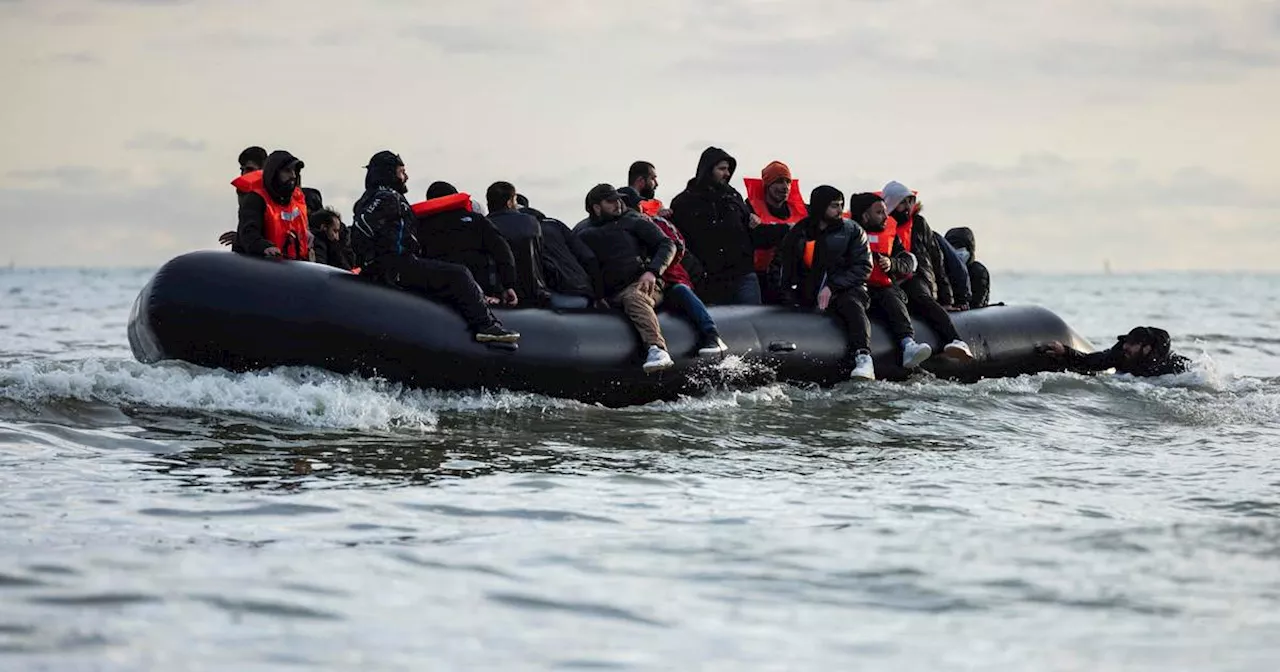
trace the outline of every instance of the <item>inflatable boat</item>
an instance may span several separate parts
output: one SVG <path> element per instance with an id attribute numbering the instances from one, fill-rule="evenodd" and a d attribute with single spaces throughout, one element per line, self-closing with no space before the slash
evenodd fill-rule
<path id="1" fill-rule="evenodd" d="M 140 292 L 131 310 L 127 332 L 134 356 L 143 363 L 180 360 L 202 366 L 239 371 L 282 366 L 308 366 L 380 378 L 417 387 L 453 390 L 488 388 L 532 392 L 613 406 L 630 405 L 700 393 L 721 386 L 754 386 L 775 381 L 826 386 L 848 380 L 851 369 L 844 332 L 835 319 L 821 313 L 775 306 L 719 306 L 709 309 L 729 350 L 722 358 L 696 357 L 696 332 L 682 316 L 662 311 L 658 316 L 676 366 L 653 375 L 642 372 L 643 350 L 637 334 L 620 311 L 519 309 L 496 311 L 503 323 L 523 335 L 517 347 L 475 343 L 463 320 L 450 308 L 417 295 L 380 285 L 345 271 L 313 263 L 259 259 L 222 251 L 201 251 L 178 256 L 160 268 Z M 1055 339 L 1087 352 L 1093 348 L 1056 315 L 1038 306 L 996 306 L 953 314 L 954 325 L 973 350 L 974 360 L 962 364 L 936 355 L 922 367 L 938 377 L 965 381 L 1043 371 L 1051 364 L 1033 350 L 1036 343 Z M 898 350 L 883 325 L 872 319 L 872 344 L 877 378 L 893 380 L 906 379 Z M 917 320 L 915 337 L 940 352 L 942 343 L 932 330 Z"/>

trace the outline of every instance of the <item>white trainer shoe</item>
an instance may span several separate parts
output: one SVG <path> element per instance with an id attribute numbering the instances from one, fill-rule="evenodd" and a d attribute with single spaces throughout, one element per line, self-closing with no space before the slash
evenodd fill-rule
<path id="1" fill-rule="evenodd" d="M 917 342 L 913 339 L 907 339 L 907 341 L 903 346 L 903 367 L 907 369 L 913 369 L 918 368 L 921 364 L 932 356 L 932 348 L 927 344 L 922 344 Z"/>
<path id="2" fill-rule="evenodd" d="M 966 362 L 974 359 L 972 352 L 967 343 L 958 339 L 944 346 L 942 355 L 960 361 Z"/>
<path id="3" fill-rule="evenodd" d="M 867 354 L 858 354 L 855 359 L 855 366 L 851 374 L 850 379 L 875 380 L 874 365 L 871 357 Z"/>
<path id="4" fill-rule="evenodd" d="M 668 353 L 664 350 L 655 345 L 650 347 L 648 351 L 646 360 L 643 365 L 643 370 L 647 373 L 651 373 L 669 368 L 673 366 L 674 362 Z"/>

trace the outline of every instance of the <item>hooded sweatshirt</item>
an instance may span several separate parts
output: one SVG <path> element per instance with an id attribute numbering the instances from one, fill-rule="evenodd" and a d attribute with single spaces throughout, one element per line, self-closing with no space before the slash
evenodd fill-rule
<path id="1" fill-rule="evenodd" d="M 671 201 L 672 222 L 681 232 L 688 244 L 688 253 L 696 258 L 707 275 L 702 281 L 709 285 L 733 285 L 742 277 L 754 271 L 753 255 L 757 246 L 756 236 L 748 224 L 750 211 L 741 194 L 728 183 L 715 180 L 711 172 L 720 161 L 728 161 L 731 177 L 737 166 L 736 160 L 721 148 L 708 147 L 700 156 L 695 177 L 689 180 L 685 190 Z"/>
<path id="2" fill-rule="evenodd" d="M 266 204 L 259 194 L 248 192 L 241 195 L 239 207 L 236 249 L 252 256 L 262 256 L 274 244 L 264 237 L 264 219 Z M 302 162 L 287 151 L 277 150 L 269 155 L 263 167 L 263 186 L 268 195 L 280 205 L 288 205 L 300 179 L 300 172 L 303 167 Z M 286 167 L 293 167 L 298 176 L 293 185 L 281 185 L 278 181 L 278 173 Z"/>
<path id="3" fill-rule="evenodd" d="M 792 227 L 779 246 L 780 274 L 783 293 L 789 296 L 789 302 L 805 306 L 815 305 L 819 293 L 824 286 L 836 293 L 850 291 L 865 292 L 865 284 L 872 270 L 872 260 L 866 232 L 851 221 L 842 218 L 836 221 L 825 220 L 826 210 L 833 201 L 845 199 L 841 191 L 828 185 L 822 185 L 812 190 L 808 209 L 809 215 Z M 805 250 L 810 242 L 814 243 L 812 266 L 805 264 Z"/>
<path id="4" fill-rule="evenodd" d="M 945 263 L 942 252 L 927 221 L 920 213 L 920 207 L 918 203 L 910 216 L 911 226 L 910 251 L 916 258 L 917 268 L 907 280 L 908 284 L 917 283 L 922 292 L 942 303 L 951 304 L 953 297 L 949 279 L 945 271 Z M 882 190 L 887 212 L 896 219 L 901 217 L 893 212 L 901 202 L 912 195 L 911 190 L 900 182 L 890 181 Z M 906 222 L 899 221 L 900 227 Z M 903 233 L 899 228 L 899 237 Z"/>
<path id="5" fill-rule="evenodd" d="M 969 304 L 970 308 L 986 307 L 989 303 L 990 279 L 988 268 L 976 259 L 976 242 L 975 237 L 971 229 L 967 227 L 957 227 L 947 231 L 945 235 L 946 240 L 956 249 L 961 259 L 965 261 L 970 281 L 971 297 Z"/>
<path id="6" fill-rule="evenodd" d="M 420 248 L 414 235 L 415 219 L 411 206 L 404 196 L 408 186 L 396 177 L 396 168 L 405 164 L 391 151 L 383 151 L 374 155 L 366 167 L 365 192 L 356 202 L 351 226 L 353 251 L 356 265 L 367 266 L 380 257 L 391 255 L 416 255 Z"/>

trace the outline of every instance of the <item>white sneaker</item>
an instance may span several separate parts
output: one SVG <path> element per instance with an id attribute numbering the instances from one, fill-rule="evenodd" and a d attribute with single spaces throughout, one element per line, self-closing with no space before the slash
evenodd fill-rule
<path id="1" fill-rule="evenodd" d="M 903 367 L 907 369 L 913 369 L 918 368 L 921 364 L 932 356 L 932 348 L 927 344 L 922 344 L 917 342 L 913 339 L 907 339 L 907 341 L 903 346 Z"/>
<path id="2" fill-rule="evenodd" d="M 728 350 L 727 346 L 719 336 L 708 334 L 701 337 L 698 353 L 699 356 L 713 356 L 721 354 Z"/>
<path id="3" fill-rule="evenodd" d="M 958 361 L 967 362 L 973 360 L 974 357 L 967 343 L 958 339 L 944 346 L 942 354 Z"/>
<path id="4" fill-rule="evenodd" d="M 643 369 L 646 373 L 650 373 L 666 369 L 672 367 L 674 363 L 669 354 L 664 350 L 656 346 L 650 346 L 647 355 L 647 359 L 643 365 Z"/>
<path id="5" fill-rule="evenodd" d="M 851 374 L 851 379 L 875 380 L 874 366 L 872 358 L 867 354 L 858 354 L 855 359 L 855 366 Z"/>

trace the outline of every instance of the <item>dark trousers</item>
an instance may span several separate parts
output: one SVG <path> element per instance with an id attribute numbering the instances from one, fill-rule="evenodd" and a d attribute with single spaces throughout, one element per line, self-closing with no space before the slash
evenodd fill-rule
<path id="1" fill-rule="evenodd" d="M 744 275 L 716 278 L 710 278 L 697 288 L 698 295 L 707 305 L 761 305 L 761 284 L 754 271 Z"/>
<path id="2" fill-rule="evenodd" d="M 870 325 L 867 313 L 867 309 L 869 305 L 869 298 L 860 288 L 833 293 L 826 311 L 833 314 L 844 326 L 851 350 L 856 354 L 860 352 L 870 353 Z"/>
<path id="3" fill-rule="evenodd" d="M 389 255 L 378 259 L 374 264 L 378 277 L 400 288 L 449 305 L 461 315 L 473 331 L 486 328 L 492 324 L 501 324 L 488 308 L 481 290 L 469 269 L 463 265 L 432 259 L 417 258 L 409 255 Z"/>
<path id="4" fill-rule="evenodd" d="M 868 287 L 871 311 L 875 314 L 884 319 L 889 330 L 895 341 L 900 342 L 906 338 L 914 338 L 914 331 L 907 308 L 907 299 L 903 291 L 894 285 L 889 287 Z"/>
<path id="5" fill-rule="evenodd" d="M 903 289 L 908 299 L 907 306 L 910 313 L 918 316 L 940 336 L 944 344 L 959 340 L 959 336 L 946 310 L 942 308 L 930 290 L 928 284 L 918 278 L 913 278 L 903 283 Z"/>

